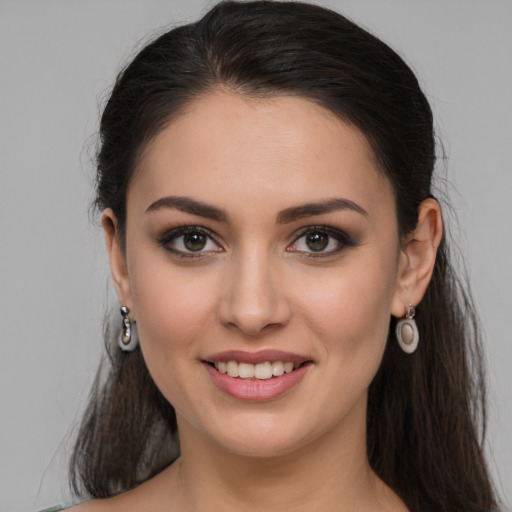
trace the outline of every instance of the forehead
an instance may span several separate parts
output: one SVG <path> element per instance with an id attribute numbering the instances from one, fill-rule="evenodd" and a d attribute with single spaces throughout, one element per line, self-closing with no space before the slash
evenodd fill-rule
<path id="1" fill-rule="evenodd" d="M 312 101 L 303 98 L 283 96 L 268 98 L 251 98 L 220 91 L 195 99 L 183 113 L 153 139 L 144 151 L 130 188 L 129 195 L 149 204 L 160 196 L 171 195 L 193 196 L 197 199 L 209 202 L 226 202 L 234 207 L 246 205 L 257 197 L 265 198 L 267 203 L 275 202 L 276 208 L 288 207 L 290 202 L 305 202 L 342 195 L 354 200 L 364 201 L 369 209 L 386 195 L 392 200 L 392 191 L 388 180 L 377 166 L 373 151 L 362 133 Z"/>

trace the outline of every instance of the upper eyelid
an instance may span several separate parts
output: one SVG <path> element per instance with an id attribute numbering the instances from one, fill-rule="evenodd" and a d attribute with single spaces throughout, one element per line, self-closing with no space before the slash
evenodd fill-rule
<path id="1" fill-rule="evenodd" d="M 313 225 L 300 228 L 290 235 L 290 238 L 292 242 L 311 232 L 317 231 L 322 232 L 334 237 L 338 237 L 341 239 L 350 239 L 349 235 L 343 230 L 329 226 L 325 225 Z"/>
<path id="2" fill-rule="evenodd" d="M 206 235 L 210 237 L 215 240 L 217 236 L 213 231 L 207 228 L 201 226 L 193 225 L 179 225 L 167 230 L 160 236 L 157 238 L 161 239 L 176 237 L 189 233 L 198 232 Z"/>
<path id="3" fill-rule="evenodd" d="M 198 225 L 182 224 L 174 227 L 165 231 L 162 235 L 157 237 L 158 242 L 162 244 L 168 243 L 172 240 L 191 232 L 198 232 L 206 235 L 217 245 L 222 248 L 224 246 L 219 241 L 219 237 L 215 232 L 208 228 Z M 304 236 L 313 231 L 321 231 L 347 245 L 351 243 L 351 238 L 344 230 L 326 225 L 308 225 L 297 229 L 289 235 L 287 245 L 292 244 Z"/>
<path id="4" fill-rule="evenodd" d="M 217 246 L 222 247 L 222 245 L 218 242 L 216 234 L 210 230 L 206 228 L 200 226 L 190 225 L 185 225 L 181 226 L 177 226 L 168 230 L 162 235 L 157 237 L 157 241 L 161 244 L 164 245 L 188 233 L 192 233 L 197 232 L 205 235 L 209 237 Z"/>
<path id="5" fill-rule="evenodd" d="M 318 251 L 320 252 L 299 250 L 288 252 L 293 252 L 298 253 L 304 257 L 311 258 L 327 258 L 335 256 L 346 248 L 358 245 L 352 238 L 352 237 L 342 230 L 328 226 L 322 225 L 324 226 L 309 226 L 301 230 L 293 239 L 291 243 L 292 247 L 299 240 L 309 233 L 317 231 L 326 233 L 330 237 L 334 238 L 339 245 L 334 249 L 326 251 Z M 287 250 L 290 246 L 288 244 Z"/>

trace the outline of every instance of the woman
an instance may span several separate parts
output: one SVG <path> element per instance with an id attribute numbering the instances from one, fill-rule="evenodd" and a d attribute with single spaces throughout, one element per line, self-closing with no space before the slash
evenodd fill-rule
<path id="1" fill-rule="evenodd" d="M 218 4 L 198 22 L 169 31 L 144 48 L 119 76 L 102 116 L 96 203 L 102 214 L 113 279 L 121 306 L 121 315 L 106 332 L 111 365 L 99 374 L 72 459 L 72 482 L 77 495 L 94 498 L 72 510 L 283 510 L 490 511 L 497 505 L 480 445 L 480 417 L 484 399 L 478 336 L 470 299 L 451 270 L 439 205 L 432 193 L 435 147 L 431 110 L 411 70 L 389 47 L 338 14 L 309 4 L 272 2 Z"/>

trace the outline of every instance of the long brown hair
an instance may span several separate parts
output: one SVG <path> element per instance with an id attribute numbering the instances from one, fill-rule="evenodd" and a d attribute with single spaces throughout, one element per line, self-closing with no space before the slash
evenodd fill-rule
<path id="1" fill-rule="evenodd" d="M 436 148 L 431 109 L 412 71 L 390 47 L 341 15 L 327 9 L 305 3 L 256 1 L 219 3 L 197 22 L 170 30 L 146 46 L 119 75 L 102 115 L 97 166 L 97 208 L 112 208 L 123 233 L 126 219 L 126 192 L 140 152 L 151 139 L 197 97 L 221 85 L 249 96 L 294 95 L 311 99 L 362 131 L 370 143 L 381 168 L 394 187 L 399 230 L 402 235 L 415 228 L 419 203 L 432 195 L 432 177 L 436 161 Z M 422 344 L 414 355 L 403 354 L 390 334 L 380 370 L 370 386 L 367 417 L 367 452 L 372 468 L 404 501 L 412 512 L 429 509 L 440 511 L 488 512 L 497 504 L 482 451 L 485 420 L 485 384 L 478 324 L 468 289 L 454 273 L 445 237 L 439 248 L 433 276 L 419 309 L 417 320 Z M 140 350 L 121 354 L 115 340 L 119 334 L 107 320 L 105 336 L 108 357 L 98 374 L 71 459 L 71 482 L 75 493 L 103 498 L 130 489 L 161 471 L 180 454 L 174 409 L 163 397 L 150 377 Z M 394 331 L 394 320 L 390 318 L 390 333 Z"/>

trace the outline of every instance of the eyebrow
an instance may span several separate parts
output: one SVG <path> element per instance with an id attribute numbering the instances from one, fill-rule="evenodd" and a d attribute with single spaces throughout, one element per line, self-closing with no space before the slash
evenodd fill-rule
<path id="1" fill-rule="evenodd" d="M 286 224 L 302 218 L 307 217 L 330 213 L 342 210 L 348 210 L 353 211 L 362 215 L 368 217 L 367 211 L 356 203 L 350 200 L 342 198 L 336 198 L 323 201 L 308 203 L 294 207 L 288 208 L 278 213 L 277 220 L 277 224 Z M 213 206 L 187 197 L 175 196 L 168 196 L 157 200 L 150 205 L 145 212 L 151 212 L 163 209 L 176 209 L 183 212 L 221 222 L 229 222 L 229 217 L 226 211 Z"/>
<path id="2" fill-rule="evenodd" d="M 283 224 L 288 223 L 302 218 L 312 216 L 330 213 L 342 210 L 350 210 L 358 213 L 368 218 L 368 212 L 358 204 L 350 200 L 342 198 L 337 198 L 319 202 L 309 203 L 295 207 L 288 208 L 280 212 L 277 217 L 277 224 Z"/>
<path id="3" fill-rule="evenodd" d="M 225 211 L 202 202 L 187 197 L 169 196 L 160 199 L 152 203 L 146 210 L 146 212 L 150 212 L 162 209 L 176 209 L 186 213 L 202 217 L 221 222 L 228 222 L 228 216 Z"/>

